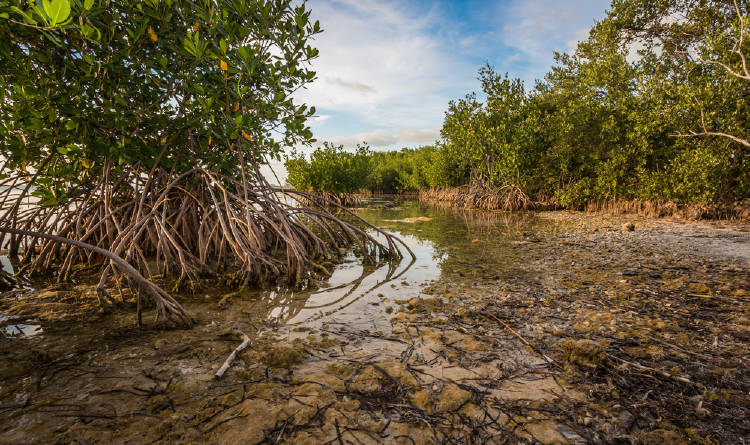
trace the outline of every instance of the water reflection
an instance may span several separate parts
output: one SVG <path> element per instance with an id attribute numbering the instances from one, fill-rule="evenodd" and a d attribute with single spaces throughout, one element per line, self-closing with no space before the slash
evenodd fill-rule
<path id="1" fill-rule="evenodd" d="M 37 324 L 27 324 L 16 322 L 17 318 L 8 316 L 0 313 L 0 330 L 6 337 L 29 337 L 37 335 L 43 332 L 41 325 Z"/>
<path id="2" fill-rule="evenodd" d="M 388 307 L 418 297 L 426 297 L 424 290 L 434 280 L 449 280 L 454 283 L 456 277 L 475 276 L 484 280 L 525 276 L 523 249 L 518 249 L 516 244 L 537 242 L 553 228 L 549 220 L 542 220 L 532 213 L 516 213 L 469 211 L 432 207 L 408 200 L 373 199 L 365 203 L 355 212 L 376 226 L 400 237 L 415 254 L 414 259 L 407 255 L 403 261 L 367 266 L 352 254 L 335 267 L 329 279 L 308 290 L 296 290 L 281 286 L 274 289 L 242 291 L 223 296 L 215 293 L 185 302 L 188 310 L 206 320 L 223 320 L 242 323 L 263 321 L 291 327 L 321 327 L 325 324 L 337 324 L 355 329 L 388 332 L 390 327 Z M 33 322 L 22 325 L 0 317 L 0 330 L 15 336 L 34 335 L 40 332 L 39 326 Z M 0 265 L 11 274 L 15 265 L 5 257 L 0 256 Z"/>
<path id="3" fill-rule="evenodd" d="M 537 234 L 550 229 L 549 222 L 543 222 L 532 213 L 517 213 L 470 211 L 431 207 L 407 200 L 373 199 L 355 211 L 361 216 L 380 228 L 397 235 L 412 249 L 416 258 L 408 257 L 400 263 L 383 264 L 377 267 L 362 265 L 359 259 L 351 255 L 335 268 L 331 277 L 315 291 L 296 291 L 278 289 L 259 296 L 267 309 L 268 319 L 276 323 L 294 326 L 305 325 L 339 324 L 362 330 L 387 331 L 390 327 L 386 307 L 416 297 L 425 296 L 423 290 L 430 282 L 451 274 L 480 273 L 496 278 L 514 275 L 519 276 L 525 273 L 517 255 L 516 243 L 539 241 Z"/>

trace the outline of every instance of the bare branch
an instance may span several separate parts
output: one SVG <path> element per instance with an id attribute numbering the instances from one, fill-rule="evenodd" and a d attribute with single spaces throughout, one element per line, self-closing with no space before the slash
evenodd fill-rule
<path id="1" fill-rule="evenodd" d="M 701 62 L 710 65 L 714 65 L 722 67 L 727 73 L 735 77 L 746 80 L 750 80 L 750 71 L 748 68 L 747 60 L 743 52 L 742 48 L 744 41 L 744 26 L 745 28 L 744 18 L 739 7 L 738 1 L 734 0 L 735 11 L 736 11 L 739 22 L 739 37 L 737 42 L 732 50 L 734 53 L 738 54 L 741 60 L 742 68 L 742 72 L 738 72 L 728 65 L 719 61 L 704 59 L 701 55 L 696 53 L 697 59 Z"/>
<path id="2" fill-rule="evenodd" d="M 744 146 L 750 148 L 750 141 L 743 139 L 737 137 L 726 133 L 718 132 L 713 132 L 705 131 L 700 133 L 692 132 L 689 134 L 674 134 L 670 136 L 675 137 L 695 137 L 714 136 L 727 138 Z"/>

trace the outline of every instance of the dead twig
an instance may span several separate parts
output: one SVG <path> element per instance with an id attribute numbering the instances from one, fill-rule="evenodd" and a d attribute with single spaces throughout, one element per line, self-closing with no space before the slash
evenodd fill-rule
<path id="1" fill-rule="evenodd" d="M 506 323 L 492 314 L 488 313 L 485 314 L 497 321 L 518 338 L 526 345 L 530 348 L 535 352 L 543 357 L 549 364 L 561 369 L 562 369 L 562 366 L 530 344 L 527 340 L 512 328 Z"/>
<path id="2" fill-rule="evenodd" d="M 215 376 L 216 379 L 220 379 L 229 368 L 236 357 L 238 353 L 245 349 L 250 343 L 250 338 L 244 333 L 238 330 L 238 334 L 239 334 L 243 340 L 241 344 L 235 348 L 216 373 Z"/>

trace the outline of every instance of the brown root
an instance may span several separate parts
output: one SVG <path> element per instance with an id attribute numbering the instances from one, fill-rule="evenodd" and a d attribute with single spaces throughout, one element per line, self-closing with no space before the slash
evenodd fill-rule
<path id="1" fill-rule="evenodd" d="M 746 221 L 750 220 L 750 202 L 727 204 L 704 204 L 700 203 L 690 204 L 679 204 L 669 200 L 661 199 L 643 201 L 639 200 L 619 200 L 597 201 L 586 204 L 584 211 L 591 213 L 618 214 L 633 214 L 651 218 L 674 217 L 689 220 L 699 220 L 704 219 L 715 220 Z"/>
<path id="2" fill-rule="evenodd" d="M 300 197 L 301 202 L 309 205 L 318 206 L 322 205 L 330 208 L 329 202 L 333 202 L 336 206 L 351 207 L 356 207 L 361 205 L 362 201 L 361 197 L 357 194 L 349 193 L 323 192 L 308 192 L 304 198 Z"/>
<path id="3" fill-rule="evenodd" d="M 320 263 L 338 256 L 339 249 L 354 244 L 359 254 L 367 261 L 375 262 L 402 257 L 401 249 L 406 247 L 400 240 L 364 222 L 338 202 L 304 193 L 273 187 L 262 176 L 257 165 L 250 164 L 251 172 L 242 167 L 240 177 L 229 177 L 198 166 L 177 176 L 167 169 L 154 168 L 147 174 L 137 165 L 123 169 L 106 162 L 91 184 L 79 185 L 70 192 L 68 201 L 52 206 L 42 206 L 30 195 L 26 180 L 33 182 L 34 178 L 16 176 L 3 181 L 6 187 L 0 194 L 0 245 L 9 244 L 11 256 L 23 253 L 24 273 L 55 271 L 58 281 L 67 281 L 81 264 L 103 268 L 98 287 L 100 300 L 105 307 L 111 300 L 105 286 L 113 280 L 118 286 L 123 276 L 129 286 L 156 303 L 158 317 L 184 326 L 192 322 L 180 305 L 166 292 L 151 282 L 156 277 L 175 277 L 174 291 L 186 286 L 195 290 L 201 276 L 223 273 L 231 278 L 231 284 L 241 287 L 284 277 L 291 285 L 305 285 L 312 275 L 329 273 Z M 336 217 L 330 208 L 337 208 L 344 216 Z M 371 235 L 363 226 L 376 233 Z"/>
<path id="4" fill-rule="evenodd" d="M 108 258 L 113 266 L 126 276 L 132 289 L 139 294 L 139 300 L 141 294 L 150 297 L 157 307 L 157 322 L 161 320 L 183 327 L 190 327 L 193 323 L 192 319 L 182 306 L 167 293 L 159 287 L 143 277 L 139 272 L 117 255 L 107 250 L 79 241 L 65 238 L 50 234 L 3 227 L 0 227 L 0 232 L 8 233 L 21 236 L 44 238 L 61 243 L 67 244 L 91 251 Z M 100 285 L 97 289 L 100 303 L 104 304 L 105 298 L 111 301 L 104 287 Z"/>
<path id="5" fill-rule="evenodd" d="M 485 184 L 477 183 L 455 188 L 433 188 L 420 191 L 419 196 L 420 200 L 437 204 L 447 204 L 455 207 L 474 208 L 489 210 L 512 210 L 531 209 L 536 207 L 534 202 L 516 185 L 510 184 L 500 187 L 489 186 Z"/>

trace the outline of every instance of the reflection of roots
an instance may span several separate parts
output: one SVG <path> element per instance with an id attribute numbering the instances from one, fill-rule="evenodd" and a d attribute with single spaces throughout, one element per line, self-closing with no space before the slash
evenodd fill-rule
<path id="1" fill-rule="evenodd" d="M 342 295 L 327 303 L 314 306 L 308 306 L 303 302 L 299 304 L 294 304 L 293 299 L 294 293 L 282 294 L 275 294 L 275 297 L 266 304 L 272 307 L 282 307 L 285 311 L 277 317 L 279 322 L 285 322 L 292 319 L 304 310 L 310 310 L 328 308 L 335 306 L 340 303 L 345 301 L 355 293 L 360 287 L 366 278 L 370 276 L 379 269 L 364 268 L 359 276 L 355 279 L 349 282 L 333 287 L 323 289 L 317 292 L 313 292 L 310 296 L 325 292 L 329 292 L 341 289 L 349 288 Z M 378 288 L 389 282 L 399 279 L 414 263 L 416 260 L 413 256 L 410 261 L 404 268 L 396 274 L 400 265 L 394 262 L 390 262 L 384 267 L 388 267 L 385 277 L 377 282 L 369 288 L 362 290 L 359 296 L 348 301 L 346 303 L 331 310 L 325 315 L 330 315 L 342 310 L 359 300 L 362 297 L 369 294 Z"/>
<path id="2" fill-rule="evenodd" d="M 271 187 L 257 170 L 249 173 L 242 169 L 240 178 L 232 178 L 198 167 L 179 175 L 160 168 L 153 168 L 147 175 L 139 168 L 120 170 L 106 162 L 95 183 L 79 186 L 70 192 L 71 200 L 54 206 L 22 205 L 35 179 L 12 177 L 1 184 L 7 187 L 0 195 L 0 227 L 11 233 L 7 240 L 12 257 L 23 251 L 23 273 L 55 271 L 58 280 L 69 280 L 74 267 L 81 264 L 100 265 L 103 271 L 99 281 L 100 300 L 104 306 L 115 302 L 104 289 L 111 277 L 119 288 L 122 281 L 140 296 L 147 296 L 157 307 L 157 319 L 188 326 L 191 320 L 182 307 L 167 293 L 144 277 L 176 277 L 175 290 L 185 285 L 195 288 L 200 276 L 226 270 L 233 284 L 241 286 L 283 277 L 293 285 L 303 284 L 313 272 L 325 275 L 328 271 L 320 262 L 338 255 L 338 249 L 353 243 L 360 255 L 370 262 L 400 256 L 399 240 L 374 228 L 384 236 L 385 241 L 381 243 L 358 226 L 333 215 L 326 206 L 342 207 L 332 202 L 303 205 L 299 200 L 310 198 L 309 194 Z M 0 245 L 6 241 L 6 234 L 0 234 Z"/>

